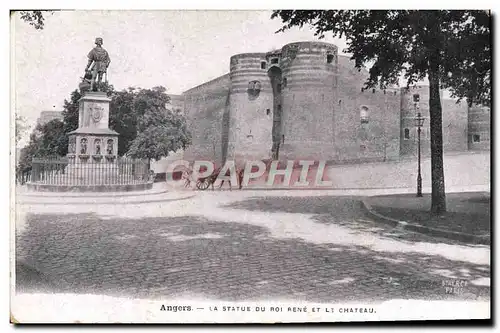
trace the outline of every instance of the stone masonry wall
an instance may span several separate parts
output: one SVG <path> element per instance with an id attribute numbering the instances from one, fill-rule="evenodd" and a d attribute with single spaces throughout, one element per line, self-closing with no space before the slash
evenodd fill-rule
<path id="1" fill-rule="evenodd" d="M 354 67 L 354 63 L 345 56 L 339 56 L 339 72 L 338 99 L 335 104 L 334 125 L 337 158 L 337 162 L 382 161 L 399 159 L 399 142 L 400 120 L 399 116 L 400 100 L 400 92 L 396 89 L 388 89 L 384 92 L 378 89 L 361 91 L 368 75 L 366 71 L 359 71 Z"/>
<path id="2" fill-rule="evenodd" d="M 192 145 L 185 151 L 184 156 L 185 160 L 204 159 L 220 163 L 223 157 L 223 118 L 226 111 L 229 92 L 229 76 L 225 75 L 216 79 L 194 88 L 184 93 L 184 109 L 189 129 L 192 135 Z"/>

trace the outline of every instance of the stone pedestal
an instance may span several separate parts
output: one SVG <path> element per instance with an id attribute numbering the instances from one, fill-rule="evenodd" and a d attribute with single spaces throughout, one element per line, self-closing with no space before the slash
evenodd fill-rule
<path id="1" fill-rule="evenodd" d="M 69 139 L 68 156 L 70 164 L 68 170 L 77 177 L 81 177 L 91 179 L 103 179 L 114 173 L 119 174 L 116 165 L 118 153 L 118 133 L 109 128 L 109 104 L 111 100 L 104 92 L 86 92 L 79 102 L 79 128 L 69 133 Z"/>

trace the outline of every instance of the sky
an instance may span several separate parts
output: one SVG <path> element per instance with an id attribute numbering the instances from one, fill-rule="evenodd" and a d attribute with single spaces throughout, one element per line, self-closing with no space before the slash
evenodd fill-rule
<path id="1" fill-rule="evenodd" d="M 56 12 L 46 17 L 44 30 L 37 30 L 16 16 L 11 19 L 13 51 L 12 67 L 14 80 L 14 103 L 16 112 L 27 119 L 29 124 L 34 124 L 42 110 L 62 110 L 64 99 L 69 99 L 70 93 L 77 88 L 87 64 L 87 54 L 93 48 L 95 37 L 103 37 L 103 47 L 108 51 L 111 61 L 108 71 L 108 81 L 120 90 L 132 86 L 149 88 L 160 85 L 166 87 L 168 93 L 177 94 L 229 72 L 229 60 L 232 55 L 247 52 L 265 52 L 291 42 L 317 39 L 309 28 L 295 29 L 279 34 L 274 33 L 282 26 L 279 19 L 270 20 L 271 11 L 169 11 L 162 10 L 136 11 L 87 11 L 82 10 Z M 346 47 L 345 42 L 327 35 L 323 41 L 336 44 L 340 51 Z"/>

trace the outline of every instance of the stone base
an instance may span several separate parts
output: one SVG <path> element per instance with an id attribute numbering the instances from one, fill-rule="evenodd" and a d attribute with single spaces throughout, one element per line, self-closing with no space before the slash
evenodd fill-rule
<path id="1" fill-rule="evenodd" d="M 142 191 L 149 190 L 153 188 L 153 182 L 148 182 L 144 183 L 133 184 L 119 185 L 51 185 L 45 184 L 27 183 L 27 188 L 32 191 L 49 192 L 121 192 Z"/>

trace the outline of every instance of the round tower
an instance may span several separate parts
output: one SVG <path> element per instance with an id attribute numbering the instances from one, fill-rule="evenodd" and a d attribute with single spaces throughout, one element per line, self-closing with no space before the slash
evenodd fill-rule
<path id="1" fill-rule="evenodd" d="M 282 128 L 282 137 L 280 158 L 295 159 L 306 158 L 320 160 L 327 160 L 334 159 L 335 155 L 333 126 L 336 96 L 337 92 L 338 58 L 338 50 L 336 46 L 328 43 L 318 42 L 298 42 L 285 45 L 282 49 L 280 63 L 282 74 L 282 103 L 281 107 L 283 111 Z"/>
<path id="2" fill-rule="evenodd" d="M 265 53 L 245 53 L 232 56 L 230 60 L 230 86 L 229 109 L 229 128 L 227 152 L 227 159 L 245 160 L 252 159 L 265 159 L 270 157 L 272 145 L 273 101 L 273 92 L 268 74 L 269 65 Z"/>

